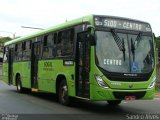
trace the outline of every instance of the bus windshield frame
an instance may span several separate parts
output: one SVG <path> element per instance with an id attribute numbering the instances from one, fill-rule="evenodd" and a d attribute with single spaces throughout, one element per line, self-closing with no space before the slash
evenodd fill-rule
<path id="1" fill-rule="evenodd" d="M 155 63 L 154 60 L 154 47 L 153 43 L 152 34 L 148 33 L 140 32 L 130 32 L 128 33 L 124 31 L 120 31 L 116 30 L 113 34 L 113 30 L 111 29 L 112 30 L 100 31 L 101 30 L 95 31 L 96 39 L 97 37 L 96 44 L 96 50 L 97 66 L 101 68 L 106 71 L 116 73 L 133 73 L 138 74 L 142 73 L 143 74 L 152 72 L 154 68 Z"/>

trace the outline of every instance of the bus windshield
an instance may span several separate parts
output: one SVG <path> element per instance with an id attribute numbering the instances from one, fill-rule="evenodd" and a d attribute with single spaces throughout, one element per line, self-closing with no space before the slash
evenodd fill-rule
<path id="1" fill-rule="evenodd" d="M 143 35 L 142 33 L 137 34 L 125 33 L 118 33 L 114 31 L 110 30 L 112 31 L 96 31 L 96 36 L 97 40 L 96 45 L 96 52 L 97 62 L 98 66 L 105 70 L 110 72 L 123 73 L 148 73 L 152 71 L 154 67 L 154 56 L 153 43 L 152 36 Z"/>

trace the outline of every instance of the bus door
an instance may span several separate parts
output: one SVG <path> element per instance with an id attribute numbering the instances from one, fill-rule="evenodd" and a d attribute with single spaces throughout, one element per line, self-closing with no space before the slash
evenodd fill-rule
<path id="1" fill-rule="evenodd" d="M 10 48 L 9 51 L 8 65 L 8 71 L 9 69 L 8 74 L 8 83 L 10 86 L 13 82 L 13 61 L 14 49 L 12 48 Z"/>
<path id="2" fill-rule="evenodd" d="M 89 60 L 90 54 L 90 50 L 89 45 L 86 39 L 86 32 L 82 33 L 81 33 L 77 35 L 77 41 L 78 39 L 77 44 L 76 65 L 76 92 L 77 96 L 85 98 L 89 98 L 90 97 L 90 93 L 89 78 L 89 66 L 90 68 L 89 64 L 90 58 Z"/>
<path id="3" fill-rule="evenodd" d="M 34 42 L 36 43 L 32 43 L 32 47 L 31 60 L 31 83 L 32 91 L 37 91 L 38 89 L 38 61 L 40 56 L 41 50 L 41 43 L 39 42 Z"/>

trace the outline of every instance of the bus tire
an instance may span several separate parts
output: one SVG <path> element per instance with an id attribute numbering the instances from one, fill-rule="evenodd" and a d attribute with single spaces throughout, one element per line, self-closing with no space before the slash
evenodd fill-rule
<path id="1" fill-rule="evenodd" d="M 59 101 L 61 104 L 66 106 L 69 105 L 69 100 L 68 91 L 68 87 L 66 81 L 67 80 L 62 80 L 59 85 L 58 95 Z"/>
<path id="2" fill-rule="evenodd" d="M 18 75 L 16 79 L 16 84 L 17 92 L 22 93 L 23 91 L 21 80 L 20 75 Z"/>
<path id="3" fill-rule="evenodd" d="M 120 104 L 121 102 L 121 100 L 109 100 L 107 101 L 109 105 L 114 106 L 116 106 Z"/>

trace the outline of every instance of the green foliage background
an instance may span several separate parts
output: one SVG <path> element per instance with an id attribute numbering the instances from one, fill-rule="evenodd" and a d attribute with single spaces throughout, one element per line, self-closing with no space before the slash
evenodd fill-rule
<path id="1" fill-rule="evenodd" d="M 9 37 L 1 37 L 0 39 L 0 43 L 2 43 L 6 42 L 10 40 L 13 40 Z"/>
<path id="2" fill-rule="evenodd" d="M 157 81 L 156 81 L 156 91 L 160 91 L 160 61 L 159 61 L 159 64 L 157 65 Z M 158 51 L 160 52 L 160 36 L 157 37 L 154 37 L 155 38 L 156 48 L 158 48 Z M 160 53 L 159 53 L 160 54 Z M 160 57 L 160 56 L 159 57 Z"/>
<path id="3" fill-rule="evenodd" d="M 3 46 L 5 42 L 12 40 L 10 37 L 0 37 L 0 47 L 2 47 Z M 3 49 L 0 49 L 0 52 L 3 52 Z"/>

